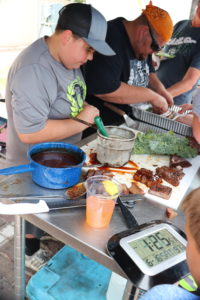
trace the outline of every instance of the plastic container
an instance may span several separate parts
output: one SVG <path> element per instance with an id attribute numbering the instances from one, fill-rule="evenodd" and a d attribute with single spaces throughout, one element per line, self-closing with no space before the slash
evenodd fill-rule
<path id="1" fill-rule="evenodd" d="M 100 163 L 104 164 L 108 164 L 109 166 L 118 167 L 125 165 L 130 159 L 130 158 L 133 148 L 135 138 L 135 134 L 132 130 L 115 126 L 105 126 L 107 133 L 108 131 L 109 137 L 103 136 L 98 130 L 97 133 L 97 158 Z"/>
<path id="2" fill-rule="evenodd" d="M 87 179 L 86 184 L 87 197 L 86 200 L 86 221 L 89 226 L 96 228 L 103 228 L 107 227 L 110 223 L 111 218 L 114 210 L 116 201 L 121 191 L 121 185 L 117 181 L 110 177 L 101 175 L 92 176 Z"/>
<path id="3" fill-rule="evenodd" d="M 26 290 L 27 296 L 29 300 L 101 300 L 106 300 L 106 294 L 112 272 L 108 269 L 85 256 L 76 250 L 68 246 L 64 246 L 53 258 L 49 260 L 48 264 L 40 269 L 37 273 L 32 276 L 27 285 Z"/>

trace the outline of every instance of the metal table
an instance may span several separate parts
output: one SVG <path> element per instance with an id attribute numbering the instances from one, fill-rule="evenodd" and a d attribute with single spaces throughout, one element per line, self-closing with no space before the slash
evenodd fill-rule
<path id="1" fill-rule="evenodd" d="M 64 209 L 35 215 L 24 215 L 23 217 L 17 216 L 15 226 L 16 230 L 15 239 L 15 272 L 16 284 L 15 286 L 17 298 L 15 299 L 20 300 L 24 299 L 24 291 L 25 287 L 24 274 L 24 220 L 26 220 L 40 228 L 64 243 L 69 245 L 94 260 L 108 268 L 114 272 L 126 278 L 126 276 L 113 259 L 107 254 L 106 245 L 109 238 L 114 234 L 127 229 L 125 222 L 121 214 L 120 208 L 116 207 L 110 226 L 105 229 L 94 229 L 88 226 L 85 221 L 85 208 Z M 139 224 L 156 219 L 161 219 L 166 220 L 165 213 L 165 208 L 157 204 L 155 204 L 147 200 L 139 200 L 132 210 Z M 184 227 L 184 217 L 181 212 L 180 215 L 173 220 L 173 223 L 183 230 Z"/>
<path id="2" fill-rule="evenodd" d="M 25 269 L 24 264 L 25 256 L 24 249 L 25 231 L 24 229 L 26 220 L 40 228 L 64 243 L 69 245 L 94 260 L 108 268 L 114 272 L 126 278 L 126 276 L 113 259 L 107 254 L 106 245 L 109 238 L 116 233 L 120 232 L 127 229 L 126 224 L 121 214 L 120 208 L 117 205 L 109 227 L 105 229 L 93 229 L 86 224 L 85 219 L 85 208 L 63 209 L 35 215 L 31 215 L 15 216 L 15 249 L 14 253 L 15 275 L 15 290 L 16 300 L 23 300 L 25 297 Z M 166 220 L 165 211 L 165 207 L 147 200 L 138 201 L 132 211 L 139 224 L 156 219 L 161 219 Z M 36 193 L 36 191 L 39 187 L 33 183 L 31 178 L 32 177 L 26 174 L 13 175 L 15 182 L 21 182 L 21 190 L 16 190 L 16 195 L 24 194 L 26 195 Z M 181 212 L 172 222 L 183 230 L 184 228 L 184 217 Z M 3 186 L 0 181 L 0 192 L 1 194 L 13 197 L 13 193 L 9 194 L 7 189 L 9 188 L 4 181 Z M 59 192 L 62 194 L 64 190 L 58 191 L 54 191 L 41 188 L 40 189 L 40 195 L 54 194 L 55 195 Z M 199 185 L 200 174 L 198 172 L 188 192 Z M 128 293 L 131 294 L 131 286 L 128 281 L 126 292 L 128 290 L 127 295 L 122 299 L 130 299 Z M 82 144 L 89 142 L 86 139 Z M 15 188 L 14 183 L 11 187 Z"/>
<path id="3" fill-rule="evenodd" d="M 119 207 L 116 208 L 109 227 L 105 229 L 98 230 L 90 228 L 85 222 L 85 208 L 67 209 L 59 210 L 41 214 L 33 215 L 15 216 L 15 239 L 14 243 L 15 247 L 14 255 L 15 273 L 15 290 L 16 300 L 23 300 L 25 297 L 25 249 L 24 245 L 25 231 L 25 224 L 24 220 L 26 220 L 40 228 L 64 243 L 69 245 L 108 268 L 114 272 L 126 278 L 126 276 L 113 259 L 107 254 L 106 245 L 109 238 L 116 233 L 127 229 L 125 222 L 121 214 Z M 146 200 L 144 201 L 139 201 L 132 210 L 139 224 L 155 219 L 166 219 L 165 214 L 165 208 L 158 204 Z M 184 217 L 181 212 L 172 222 L 182 229 L 184 229 Z M 132 284 L 128 281 L 125 293 L 124 294 L 124 299 L 131 299 L 128 294 L 132 295 Z M 199 177 L 199 173 L 196 180 L 198 183 Z M 195 188 L 197 186 L 193 186 L 191 189 Z"/>

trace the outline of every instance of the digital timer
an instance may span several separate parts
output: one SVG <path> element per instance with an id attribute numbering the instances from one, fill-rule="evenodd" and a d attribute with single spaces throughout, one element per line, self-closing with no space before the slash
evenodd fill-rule
<path id="1" fill-rule="evenodd" d="M 171 223 L 160 220 L 156 220 L 145 224 L 137 225 L 132 228 L 114 235 L 109 240 L 107 245 L 108 251 L 118 264 L 135 287 L 145 290 L 147 290 L 153 286 L 158 284 L 169 283 L 174 283 L 181 279 L 184 276 L 188 275 L 189 272 L 186 260 L 186 247 L 187 243 L 184 232 Z"/>
<path id="2" fill-rule="evenodd" d="M 128 243 L 130 246 L 149 267 L 152 267 L 176 255 L 185 251 L 185 246 L 166 229 L 163 229 L 156 232 L 137 240 Z"/>
<path id="3" fill-rule="evenodd" d="M 124 238 L 120 239 L 120 245 L 134 261 L 137 266 L 146 274 L 151 276 L 159 273 L 164 270 L 185 259 L 186 257 L 185 251 L 186 247 L 186 240 L 176 231 L 172 227 L 167 224 L 163 223 L 150 228 L 148 228 L 139 232 Z"/>

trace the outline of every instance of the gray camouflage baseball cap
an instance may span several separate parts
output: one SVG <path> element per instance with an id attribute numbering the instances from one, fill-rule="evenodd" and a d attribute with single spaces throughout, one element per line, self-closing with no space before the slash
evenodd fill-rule
<path id="1" fill-rule="evenodd" d="M 67 30 L 71 30 L 75 34 L 79 36 L 94 49 L 101 54 L 108 56 L 116 55 L 115 53 L 105 40 L 107 32 L 107 22 L 103 15 L 97 10 L 89 4 L 76 3 L 72 3 L 65 6 L 59 11 L 59 17 L 56 29 Z"/>

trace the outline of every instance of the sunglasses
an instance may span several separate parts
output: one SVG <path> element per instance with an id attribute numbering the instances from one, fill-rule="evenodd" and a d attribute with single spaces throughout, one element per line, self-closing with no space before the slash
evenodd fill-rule
<path id="1" fill-rule="evenodd" d="M 149 27 L 149 31 L 152 41 L 151 45 L 151 49 L 156 52 L 158 52 L 164 47 L 160 47 L 158 43 L 157 42 L 154 37 L 150 26 L 147 27 Z"/>

